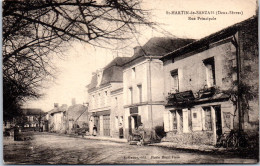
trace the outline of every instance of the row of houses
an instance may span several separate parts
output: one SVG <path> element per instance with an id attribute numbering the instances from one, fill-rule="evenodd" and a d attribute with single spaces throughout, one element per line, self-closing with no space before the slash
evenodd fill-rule
<path id="1" fill-rule="evenodd" d="M 3 121 L 3 131 L 9 130 L 14 128 L 16 126 L 22 128 L 23 131 L 29 131 L 31 130 L 36 131 L 43 130 L 47 131 L 48 130 L 48 126 L 46 122 L 47 122 L 46 117 L 47 113 L 37 108 L 23 108 L 22 110 L 21 108 L 20 116 L 13 117 L 12 120 L 7 121 Z"/>
<path id="2" fill-rule="evenodd" d="M 252 133 L 257 134 L 259 128 L 258 115 L 258 30 L 257 17 L 253 17 L 198 40 L 178 38 L 162 38 L 158 37 L 152 38 L 145 44 L 134 48 L 134 55 L 131 57 L 117 57 L 105 67 L 93 73 L 91 81 L 89 85 L 87 85 L 89 98 L 89 121 L 90 133 L 92 133 L 94 125 L 97 127 L 97 132 L 99 136 L 119 137 L 119 129 L 122 125 L 125 139 L 132 134 L 133 130 L 137 128 L 142 124 L 147 134 L 154 132 L 157 126 L 163 128 L 166 133 L 163 141 L 172 141 L 178 143 L 189 143 L 194 144 L 198 143 L 214 145 L 223 133 L 233 130 L 242 130 L 248 133 Z"/>
<path id="3" fill-rule="evenodd" d="M 75 99 L 72 99 L 72 103 L 69 107 L 65 104 L 59 106 L 59 103 L 54 103 L 54 108 L 46 113 L 40 109 L 32 108 L 25 108 L 21 110 L 21 115 L 13 118 L 11 121 L 4 121 L 3 128 L 4 131 L 8 131 L 16 126 L 22 129 L 22 131 L 36 131 L 53 132 L 58 133 L 75 134 L 79 128 L 86 130 L 89 128 L 88 123 L 88 113 L 87 106 L 80 104 L 76 104 Z"/>

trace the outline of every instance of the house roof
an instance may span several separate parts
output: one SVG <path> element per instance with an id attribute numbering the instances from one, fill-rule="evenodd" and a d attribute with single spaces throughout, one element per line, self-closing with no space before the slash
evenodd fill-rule
<path id="1" fill-rule="evenodd" d="M 121 67 L 131 58 L 129 57 L 116 57 L 116 58 L 112 60 L 109 64 L 104 67 L 104 70 L 109 68 L 113 66 L 117 66 Z"/>
<path id="2" fill-rule="evenodd" d="M 42 115 L 47 113 L 41 110 L 42 109 L 28 108 L 24 108 L 26 109 L 22 109 L 22 114 L 25 115 L 40 115 L 41 114 Z"/>
<path id="3" fill-rule="evenodd" d="M 228 27 L 221 30 L 217 32 L 205 37 L 191 43 L 177 49 L 171 52 L 164 55 L 161 59 L 162 61 L 169 59 L 173 57 L 179 56 L 193 51 L 200 48 L 207 46 L 211 43 L 224 39 L 236 33 L 239 29 L 245 25 L 255 22 L 257 22 L 258 18 L 255 16 L 252 17 L 246 20 Z"/>
<path id="4" fill-rule="evenodd" d="M 88 115 L 88 111 L 84 111 L 86 110 L 86 107 L 81 104 L 76 104 L 71 106 L 70 106 L 67 111 L 68 115 L 68 118 L 71 119 L 75 120 L 81 116 L 82 116 L 86 117 L 84 116 Z M 85 120 L 88 121 L 88 119 Z"/>
<path id="5" fill-rule="evenodd" d="M 138 46 L 135 48 L 136 50 L 134 54 L 127 62 L 128 63 L 140 57 L 145 56 L 161 56 L 165 55 L 165 54 L 177 49 L 194 41 L 194 39 L 173 38 L 166 37 L 152 37 L 145 45 L 141 46 Z"/>
<path id="6" fill-rule="evenodd" d="M 53 109 L 48 112 L 50 114 L 62 112 L 65 112 L 67 109 L 67 105 L 65 104 L 61 105 L 63 106 L 53 108 Z"/>
<path id="7" fill-rule="evenodd" d="M 101 86 L 112 82 L 122 82 L 123 80 L 123 72 L 121 67 L 131 58 L 129 57 L 118 57 L 113 60 L 106 66 L 105 66 L 103 70 L 102 79 L 100 84 Z M 91 83 L 87 86 L 89 91 L 93 89 L 96 88 L 96 87 L 98 83 L 97 73 L 96 73 L 92 75 Z"/>

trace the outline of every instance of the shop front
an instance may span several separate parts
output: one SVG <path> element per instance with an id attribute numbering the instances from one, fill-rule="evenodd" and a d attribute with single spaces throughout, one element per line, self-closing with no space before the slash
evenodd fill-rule
<path id="1" fill-rule="evenodd" d="M 110 125 L 110 110 L 106 110 L 104 111 L 92 112 L 92 113 L 89 120 L 90 120 L 89 125 L 90 123 L 90 133 L 92 136 L 95 128 L 96 131 L 96 135 L 103 136 L 108 136 L 112 135 L 110 133 L 111 128 Z"/>
<path id="2" fill-rule="evenodd" d="M 164 125 L 167 136 L 163 139 L 169 141 L 184 144 L 197 144 L 216 145 L 220 138 L 222 134 L 229 131 L 233 129 L 234 112 L 234 108 L 233 103 L 229 101 L 227 97 L 219 95 L 209 97 L 195 98 L 191 91 L 182 95 L 181 92 L 172 99 L 168 100 L 164 114 Z M 179 99 L 175 97 L 179 95 Z"/>

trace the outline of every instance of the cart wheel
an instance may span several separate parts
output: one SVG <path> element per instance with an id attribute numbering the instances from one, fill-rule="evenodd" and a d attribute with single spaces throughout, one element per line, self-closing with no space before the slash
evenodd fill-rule
<path id="1" fill-rule="evenodd" d="M 229 139 L 228 137 L 227 144 L 227 148 L 232 148 L 237 146 L 237 139 L 233 134 Z"/>

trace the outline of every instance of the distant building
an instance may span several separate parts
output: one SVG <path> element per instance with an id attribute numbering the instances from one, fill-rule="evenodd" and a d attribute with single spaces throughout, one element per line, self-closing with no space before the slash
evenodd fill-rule
<path id="1" fill-rule="evenodd" d="M 27 109 L 22 109 L 22 115 L 18 117 L 15 117 L 15 124 L 19 125 L 20 126 L 29 130 L 31 129 L 36 130 L 37 130 L 41 127 L 43 127 L 44 123 L 44 118 L 47 113 L 41 110 L 42 109 L 29 108 L 25 108 Z"/>
<path id="2" fill-rule="evenodd" d="M 65 117 L 66 125 L 66 133 L 72 133 L 73 127 L 75 128 L 78 127 L 80 128 L 88 126 L 89 119 L 88 118 L 88 108 L 85 106 L 81 104 L 76 104 L 75 99 L 72 99 L 72 105 L 68 107 L 67 111 L 66 112 L 66 119 Z"/>
<path id="3" fill-rule="evenodd" d="M 134 48 L 134 55 L 124 64 L 123 69 L 123 83 L 124 115 L 125 137 L 128 137 L 129 134 L 132 134 L 133 130 L 139 127 L 142 122 L 145 130 L 148 135 L 154 130 L 156 126 L 163 126 L 164 97 L 163 92 L 163 63 L 159 60 L 163 55 L 181 47 L 193 41 L 194 40 L 189 39 L 169 38 L 158 37 L 154 37 L 149 40 L 144 46 L 139 46 Z"/>
<path id="4" fill-rule="evenodd" d="M 122 65 L 130 58 L 124 57 L 118 57 L 111 61 L 105 68 L 101 69 L 94 73 L 92 77 L 91 82 L 88 86 L 89 106 L 89 120 L 90 134 L 92 134 L 94 124 L 97 128 L 97 134 L 103 136 L 110 136 L 117 137 L 118 132 L 117 130 L 119 123 L 123 121 L 124 117 L 124 112 L 122 104 L 123 100 L 122 96 L 123 80 L 123 76 Z"/>
<path id="5" fill-rule="evenodd" d="M 211 144 L 215 145 L 223 133 L 233 130 L 242 130 L 250 134 L 258 134 L 259 127 L 258 84 L 259 79 L 258 66 L 258 20 L 256 16 L 247 20 L 224 29 L 194 42 L 167 54 L 162 58 L 164 71 L 164 84 L 160 84 L 164 89 L 164 98 L 166 98 L 164 116 L 164 127 L 167 134 L 165 141 L 169 141 L 186 144 Z"/>
<path id="6" fill-rule="evenodd" d="M 49 132 L 52 132 L 65 133 L 66 127 L 66 117 L 67 105 L 65 104 L 59 107 L 57 103 L 55 103 L 54 106 L 54 108 L 50 111 L 48 113 Z"/>

